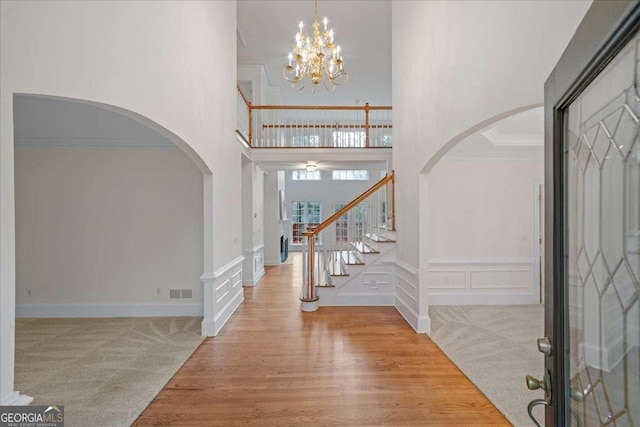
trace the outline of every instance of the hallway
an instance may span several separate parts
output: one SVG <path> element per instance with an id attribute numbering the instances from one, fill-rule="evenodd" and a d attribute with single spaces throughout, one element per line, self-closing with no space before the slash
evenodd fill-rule
<path id="1" fill-rule="evenodd" d="M 265 276 L 256 287 L 245 289 L 245 300 L 218 336 L 204 341 L 140 416 L 134 425 L 269 425 L 274 426 L 307 424 L 352 426 L 357 425 L 510 425 L 500 413 L 424 334 L 416 334 L 393 307 L 325 307 L 314 313 L 302 313 L 299 309 L 299 281 L 301 270 L 299 254 L 291 254 L 296 257 L 294 263 L 277 267 L 267 267 Z"/>

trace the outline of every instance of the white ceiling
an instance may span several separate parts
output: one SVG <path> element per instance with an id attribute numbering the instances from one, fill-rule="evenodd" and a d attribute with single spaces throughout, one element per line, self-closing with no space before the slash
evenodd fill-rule
<path id="1" fill-rule="evenodd" d="M 544 155 L 544 115 L 543 107 L 538 107 L 512 116 L 502 120 L 470 136 L 459 143 L 446 154 L 442 159 L 471 158 L 533 158 L 542 159 Z"/>
<path id="2" fill-rule="evenodd" d="M 290 105 L 355 105 L 355 99 L 360 100 L 360 106 L 367 102 L 373 105 L 391 105 L 391 0 L 365 1 L 322 0 L 318 2 L 318 12 L 319 22 L 325 15 L 329 20 L 329 26 L 334 29 L 336 41 L 341 47 L 346 69 L 350 77 L 346 85 L 337 87 L 335 92 L 329 93 L 323 87 L 319 87 L 315 94 L 311 94 L 309 86 L 297 93 L 282 76 L 282 70 L 288 61 L 287 56 L 293 46 L 298 23 L 302 20 L 305 25 L 305 34 L 309 34 L 313 18 L 313 1 L 261 1 L 239 0 L 237 4 L 237 23 L 239 32 L 246 47 L 238 40 L 238 64 L 264 64 L 272 84 L 280 87 L 284 103 Z"/>

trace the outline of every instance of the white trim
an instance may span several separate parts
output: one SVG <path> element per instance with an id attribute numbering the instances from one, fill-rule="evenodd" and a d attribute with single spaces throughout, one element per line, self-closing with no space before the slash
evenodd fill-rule
<path id="1" fill-rule="evenodd" d="M 318 287 L 317 292 L 319 297 L 319 305 L 321 306 L 393 306 L 395 296 L 393 293 L 383 294 L 371 294 L 352 292 L 354 293 L 340 293 L 332 292 L 336 289 L 331 287 L 326 288 Z"/>
<path id="2" fill-rule="evenodd" d="M 428 260 L 429 267 L 434 266 L 443 265 L 450 266 L 454 265 L 458 266 L 467 265 L 516 266 L 514 265 L 521 265 L 530 266 L 534 264 L 534 260 L 529 258 L 436 258 Z"/>
<path id="3" fill-rule="evenodd" d="M 240 263 L 244 261 L 245 257 L 241 255 L 219 268 L 214 271 L 212 276 L 205 277 L 205 275 L 201 276 L 201 280 L 206 280 L 211 278 L 215 280 L 223 275 L 230 270 L 235 266 Z"/>
<path id="4" fill-rule="evenodd" d="M 16 390 L 1 398 L 0 401 L 0 405 L 5 406 L 27 406 L 33 401 L 33 397 L 18 393 Z"/>
<path id="5" fill-rule="evenodd" d="M 448 152 L 445 157 L 440 160 L 440 162 L 473 161 L 473 162 L 484 161 L 500 161 L 504 162 L 521 161 L 541 161 L 544 157 L 544 153 L 541 146 L 539 150 L 531 149 L 524 151 L 463 151 L 459 152 L 454 150 Z"/>
<path id="6" fill-rule="evenodd" d="M 250 249 L 248 249 L 244 252 L 247 253 L 253 253 L 257 252 L 262 249 L 264 248 L 264 243 L 262 243 Z"/>
<path id="7" fill-rule="evenodd" d="M 202 335 L 207 336 L 216 336 L 224 326 L 231 316 L 244 300 L 244 294 L 241 286 L 239 291 L 219 312 L 214 319 L 204 319 L 201 324 L 202 328 Z"/>
<path id="8" fill-rule="evenodd" d="M 135 139 L 113 138 L 70 138 L 48 137 L 31 138 L 17 137 L 15 140 L 15 146 L 19 148 L 116 148 L 179 148 L 167 139 L 163 138 L 151 139 Z"/>
<path id="9" fill-rule="evenodd" d="M 416 278 L 418 278 L 419 274 L 419 270 L 408 264 L 398 259 L 394 260 L 395 265 L 401 268 Z"/>
<path id="10" fill-rule="evenodd" d="M 394 303 L 394 306 L 396 309 L 414 330 L 419 333 L 430 333 L 431 321 L 429 315 L 423 315 L 419 316 L 406 302 L 396 296 Z"/>
<path id="11" fill-rule="evenodd" d="M 264 275 L 265 271 L 263 267 L 253 278 L 244 283 L 243 282 L 243 286 L 248 287 L 254 287 Z"/>
<path id="12" fill-rule="evenodd" d="M 463 293 L 457 294 L 435 294 L 430 291 L 429 296 L 429 301 L 430 305 L 534 305 L 538 302 L 533 302 L 536 296 L 530 293 L 524 294 L 516 294 L 512 293 L 504 294 L 486 294 L 488 293 L 478 294 Z"/>
<path id="13" fill-rule="evenodd" d="M 543 148 L 544 144 L 544 134 L 540 133 L 507 134 L 500 132 L 494 127 L 480 133 L 495 146 L 520 147 L 538 147 Z"/>
<path id="14" fill-rule="evenodd" d="M 203 316 L 203 303 L 185 302 L 178 302 L 174 303 L 113 303 L 107 304 L 89 303 L 67 304 L 16 304 L 16 318 L 101 318 L 124 317 L 156 317 L 179 316 Z"/>
<path id="15" fill-rule="evenodd" d="M 265 260 L 263 264 L 265 266 L 279 266 L 283 264 L 280 260 L 276 261 L 270 260 Z M 290 251 L 291 253 L 291 250 Z"/>

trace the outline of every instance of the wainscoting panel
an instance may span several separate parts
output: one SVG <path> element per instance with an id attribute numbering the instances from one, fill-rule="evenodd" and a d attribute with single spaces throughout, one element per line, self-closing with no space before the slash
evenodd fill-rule
<path id="1" fill-rule="evenodd" d="M 394 274 L 395 274 L 393 265 L 378 263 L 366 267 L 366 269 L 352 279 L 341 285 L 337 285 L 333 288 L 318 288 L 319 301 L 321 306 L 368 306 L 393 305 L 395 290 Z"/>
<path id="2" fill-rule="evenodd" d="M 217 270 L 212 274 L 206 274 L 201 277 L 204 285 L 204 318 L 202 322 L 202 334 L 206 336 L 215 336 L 222 328 L 226 322 L 244 299 L 244 295 L 242 286 L 243 266 L 244 257 L 240 256 Z"/>
<path id="3" fill-rule="evenodd" d="M 428 333 L 430 330 L 430 320 L 427 314 L 419 314 L 419 270 L 399 260 L 395 260 L 396 276 L 396 293 L 394 301 L 394 306 L 416 332 L 421 332 Z"/>
<path id="4" fill-rule="evenodd" d="M 428 284 L 430 305 L 480 305 L 503 304 L 538 304 L 540 291 L 534 272 L 534 259 L 433 259 L 429 261 Z"/>
<path id="5" fill-rule="evenodd" d="M 244 276 L 243 285 L 246 286 L 255 286 L 265 273 L 264 266 L 265 265 L 264 258 L 264 244 L 261 244 L 245 252 L 245 260 L 243 266 L 243 278 Z"/>

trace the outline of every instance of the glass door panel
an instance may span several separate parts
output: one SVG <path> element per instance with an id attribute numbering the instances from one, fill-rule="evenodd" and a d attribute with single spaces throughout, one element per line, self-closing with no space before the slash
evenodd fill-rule
<path id="1" fill-rule="evenodd" d="M 638 137 L 640 98 L 637 89 L 640 46 L 636 36 L 579 96 L 566 111 L 564 147 L 565 193 L 566 206 L 565 219 L 566 244 L 565 253 L 565 278 L 567 302 L 568 344 L 567 377 L 571 426 L 640 426 L 640 143 Z"/>

